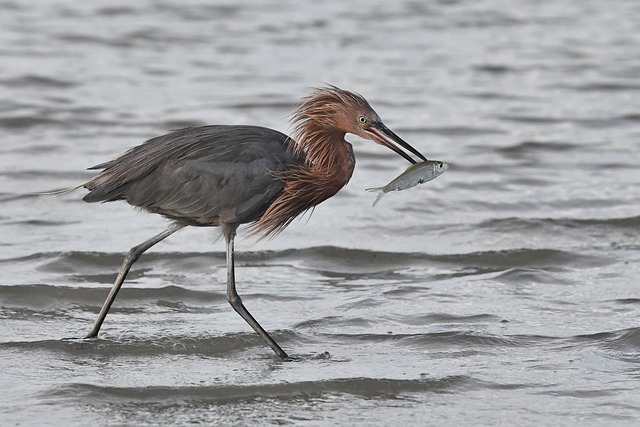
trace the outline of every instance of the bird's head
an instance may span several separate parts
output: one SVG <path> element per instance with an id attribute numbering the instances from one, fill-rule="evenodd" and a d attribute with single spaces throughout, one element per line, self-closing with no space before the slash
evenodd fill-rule
<path id="1" fill-rule="evenodd" d="M 296 110 L 293 115 L 292 120 L 295 124 L 299 135 L 304 133 L 308 137 L 315 132 L 336 133 L 344 134 L 349 133 L 371 140 L 392 150 L 410 162 L 416 164 L 415 160 L 401 148 L 407 150 L 425 161 L 427 160 L 423 155 L 384 125 L 379 116 L 362 96 L 356 93 L 340 89 L 334 86 L 330 86 L 318 89 L 305 99 Z"/>

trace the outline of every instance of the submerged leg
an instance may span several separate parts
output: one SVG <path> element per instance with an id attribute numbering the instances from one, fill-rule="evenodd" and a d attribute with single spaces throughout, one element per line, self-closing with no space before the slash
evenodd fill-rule
<path id="1" fill-rule="evenodd" d="M 235 230 L 225 233 L 227 248 L 226 258 L 227 260 L 227 297 L 230 304 L 234 309 L 259 335 L 263 340 L 282 360 L 289 359 L 289 357 L 283 350 L 260 325 L 244 306 L 236 290 L 234 268 L 234 248 Z"/>
<path id="2" fill-rule="evenodd" d="M 97 336 L 106 316 L 118 293 L 132 265 L 140 256 L 144 252 L 167 237 L 184 227 L 184 225 L 178 224 L 173 224 L 162 232 L 148 240 L 132 248 L 125 258 L 116 278 L 113 286 L 93 326 L 91 332 L 84 338 L 92 338 Z"/>

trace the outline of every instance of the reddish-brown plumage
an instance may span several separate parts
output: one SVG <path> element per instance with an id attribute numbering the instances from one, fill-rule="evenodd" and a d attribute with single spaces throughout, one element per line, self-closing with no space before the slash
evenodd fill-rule
<path id="1" fill-rule="evenodd" d="M 303 164 L 276 175 L 285 183 L 283 191 L 269 207 L 253 227 L 253 232 L 267 237 L 278 234 L 296 217 L 336 194 L 351 178 L 355 165 L 355 159 L 352 147 L 344 138 L 346 133 L 353 133 L 365 137 L 358 123 L 358 117 L 364 116 L 373 120 L 379 120 L 378 116 L 361 95 L 331 87 L 318 90 L 304 100 L 293 113 L 291 120 L 294 126 L 293 138 L 289 141 L 291 150 L 304 158 Z"/>

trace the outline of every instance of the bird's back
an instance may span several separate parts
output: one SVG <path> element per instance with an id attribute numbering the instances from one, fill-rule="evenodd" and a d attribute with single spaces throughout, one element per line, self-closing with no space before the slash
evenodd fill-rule
<path id="1" fill-rule="evenodd" d="M 285 183 L 273 176 L 301 163 L 301 159 L 291 152 L 287 136 L 275 130 L 253 126 L 204 126 L 182 129 L 152 139 L 130 150 L 116 159 L 96 166 L 90 169 L 104 169 L 101 173 L 83 185 L 90 191 L 83 200 L 90 202 L 124 200 L 133 205 L 188 225 L 208 226 L 223 223 L 244 223 L 257 220 L 282 189 Z"/>

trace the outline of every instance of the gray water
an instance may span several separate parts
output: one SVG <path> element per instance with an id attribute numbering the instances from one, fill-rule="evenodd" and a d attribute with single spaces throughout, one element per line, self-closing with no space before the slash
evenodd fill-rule
<path id="1" fill-rule="evenodd" d="M 0 425 L 341 425 L 364 426 L 433 425 L 636 425 L 640 416 L 640 237 L 640 3 L 635 1 L 317 1 L 311 2 L 75 1 L 9 2 L 0 0 Z M 363 93 L 388 126 L 426 155 L 452 164 L 444 176 L 414 189 L 388 195 L 373 209 L 375 195 L 363 189 L 384 184 L 407 167 L 406 161 L 380 146 L 351 136 L 358 162 L 350 185 L 272 241 L 238 240 L 237 281 L 246 306 L 298 362 L 280 362 L 226 303 L 224 249 L 215 229 L 185 229 L 152 249 L 133 268 L 97 340 L 65 340 L 87 334 L 127 250 L 165 228 L 165 221 L 121 203 L 85 204 L 82 190 L 58 197 L 34 197 L 31 193 L 76 185 L 93 176 L 86 168 L 109 159 L 149 138 L 183 126 L 226 123 L 263 125 L 288 132 L 287 114 L 300 98 L 325 82 Z"/>

